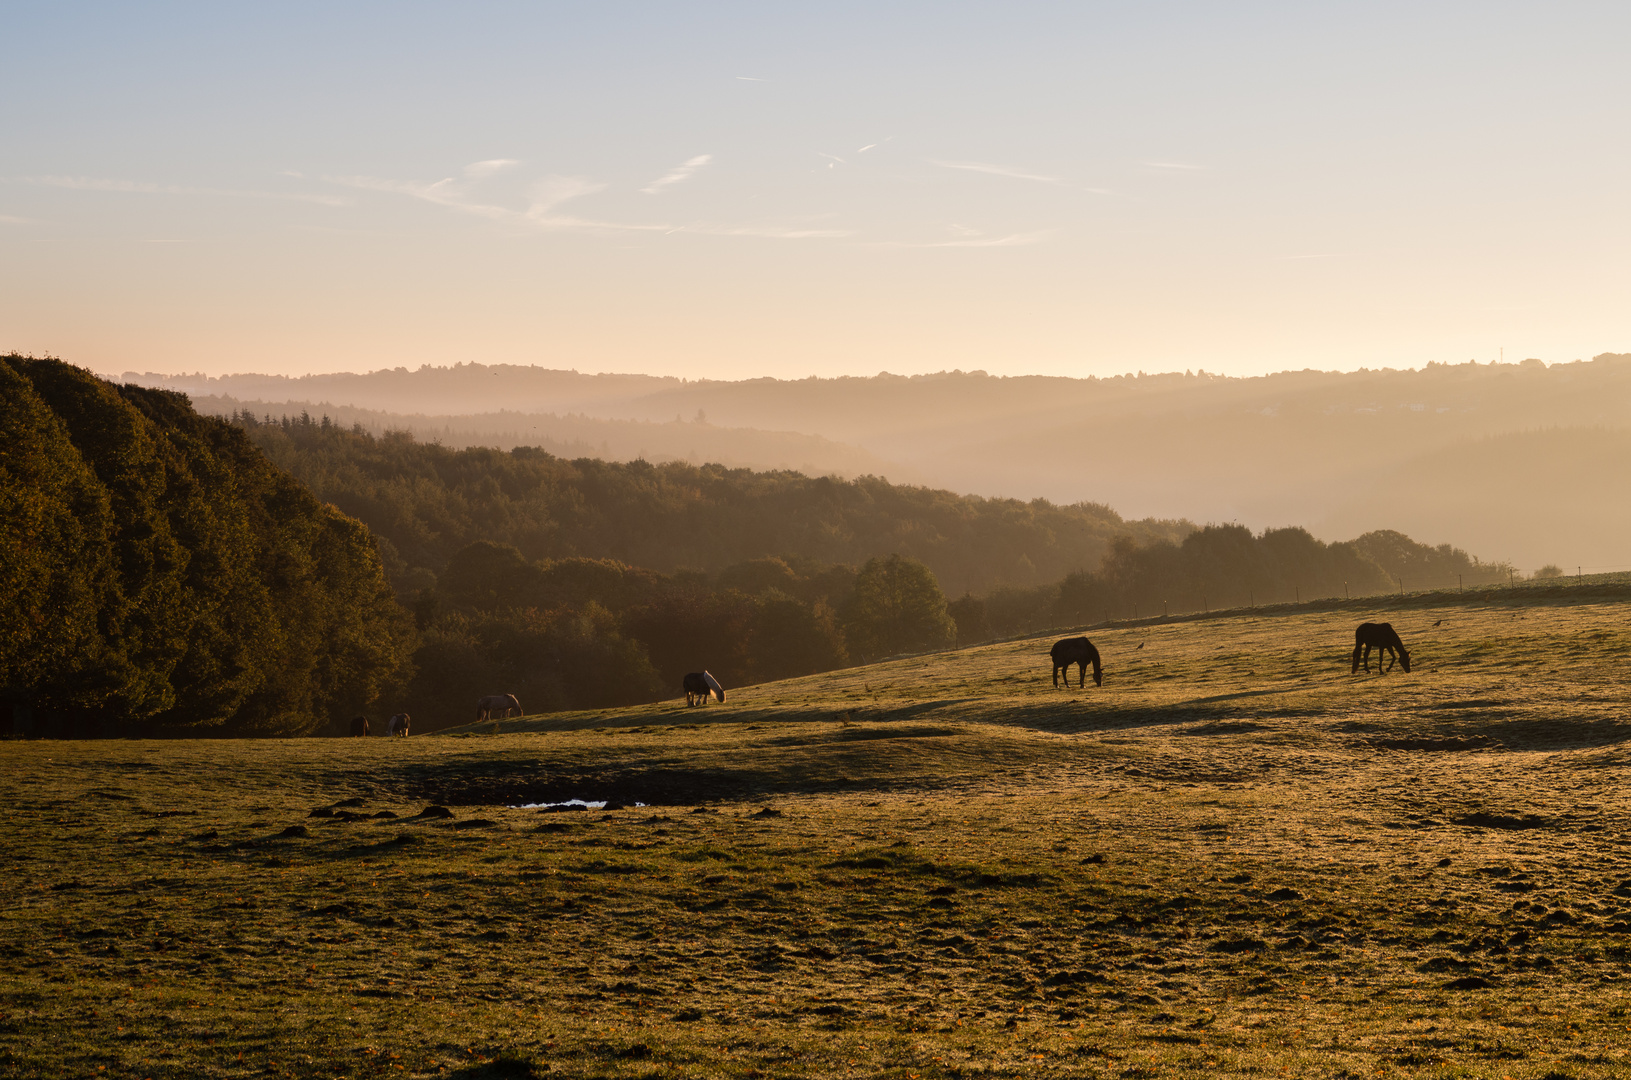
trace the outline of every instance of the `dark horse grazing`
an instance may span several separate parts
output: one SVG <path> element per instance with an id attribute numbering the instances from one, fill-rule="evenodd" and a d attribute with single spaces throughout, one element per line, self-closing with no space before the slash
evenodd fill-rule
<path id="1" fill-rule="evenodd" d="M 352 737 L 364 736 L 368 736 L 370 733 L 369 723 L 366 717 L 360 715 L 353 718 L 350 724 L 350 733 Z"/>
<path id="2" fill-rule="evenodd" d="M 682 680 L 682 685 L 688 706 L 707 703 L 710 695 L 716 696 L 720 703 L 724 703 L 726 699 L 725 691 L 715 678 L 707 671 L 685 674 Z"/>
<path id="3" fill-rule="evenodd" d="M 1085 687 L 1087 667 L 1091 663 L 1095 685 L 1102 686 L 1102 675 L 1100 655 L 1089 639 L 1084 636 L 1064 639 L 1055 643 L 1050 650 L 1053 667 L 1053 684 L 1057 688 L 1061 670 L 1065 675 L 1065 684 L 1068 689 L 1068 669 L 1073 663 L 1079 666 L 1079 688 Z"/>
<path id="4" fill-rule="evenodd" d="M 1351 673 L 1357 673 L 1362 664 L 1369 673 L 1369 656 L 1372 648 L 1377 649 L 1378 663 L 1378 673 L 1384 673 L 1392 667 L 1395 660 L 1401 665 L 1405 673 L 1410 673 L 1410 656 L 1390 623 L 1363 623 L 1356 630 Z M 1390 654 L 1387 669 L 1382 668 L 1381 662 L 1383 653 Z"/>

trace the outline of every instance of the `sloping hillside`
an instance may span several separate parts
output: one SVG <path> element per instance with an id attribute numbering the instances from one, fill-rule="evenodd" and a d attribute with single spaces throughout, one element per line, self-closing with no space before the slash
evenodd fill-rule
<path id="1" fill-rule="evenodd" d="M 573 556 L 609 558 L 664 572 L 684 569 L 714 571 L 755 557 L 783 556 L 857 565 L 874 556 L 898 553 L 920 559 L 933 570 L 948 593 L 1057 581 L 1071 571 L 1098 565 L 1114 538 L 1179 539 L 1194 527 L 1183 521 L 1126 521 L 1107 506 L 980 498 L 864 477 L 853 482 L 792 472 L 762 472 L 680 462 L 564 460 L 536 449 L 457 451 L 396 434 L 381 439 L 308 419 L 266 424 L 251 416 L 238 420 L 267 455 L 302 479 L 317 496 L 368 522 L 392 547 L 405 568 L 422 567 L 439 574 L 454 553 L 478 538 L 512 544 L 530 559 Z"/>

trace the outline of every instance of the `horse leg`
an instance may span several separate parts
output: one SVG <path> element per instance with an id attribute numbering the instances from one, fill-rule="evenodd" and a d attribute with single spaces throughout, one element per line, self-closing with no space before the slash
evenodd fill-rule
<path id="1" fill-rule="evenodd" d="M 1059 684 L 1059 677 L 1060 667 L 1056 662 L 1052 669 L 1052 684 L 1054 688 L 1058 688 Z M 1067 686 L 1068 684 L 1068 672 L 1067 674 Z"/>
<path id="2" fill-rule="evenodd" d="M 1087 660 L 1078 660 L 1079 676 L 1079 689 L 1085 689 L 1085 681 L 1087 669 Z"/>

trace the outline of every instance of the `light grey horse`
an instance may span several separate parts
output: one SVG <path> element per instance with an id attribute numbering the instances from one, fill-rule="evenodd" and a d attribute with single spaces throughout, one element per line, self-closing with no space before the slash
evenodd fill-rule
<path id="1" fill-rule="evenodd" d="M 725 703 L 726 695 L 720 683 L 708 671 L 689 673 L 683 676 L 682 685 L 688 706 L 705 704 L 711 695 L 717 698 L 718 702 Z"/>
<path id="2" fill-rule="evenodd" d="M 407 713 L 398 713 L 389 718 L 387 729 L 388 735 L 405 737 L 409 735 L 410 717 Z"/>
<path id="3" fill-rule="evenodd" d="M 495 713 L 507 719 L 513 709 L 516 716 L 525 715 L 517 698 L 512 694 L 484 696 L 478 700 L 476 716 L 477 721 L 491 719 Z"/>

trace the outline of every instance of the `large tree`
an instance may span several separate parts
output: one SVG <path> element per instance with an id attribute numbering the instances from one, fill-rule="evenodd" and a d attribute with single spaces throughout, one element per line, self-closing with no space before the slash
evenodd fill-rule
<path id="1" fill-rule="evenodd" d="M 868 661 L 895 654 L 947 647 L 956 641 L 956 626 L 948 613 L 946 600 L 934 573 L 920 561 L 894 553 L 886 557 L 870 559 L 862 568 L 855 581 L 854 590 L 844 614 L 846 636 L 852 651 Z"/>

